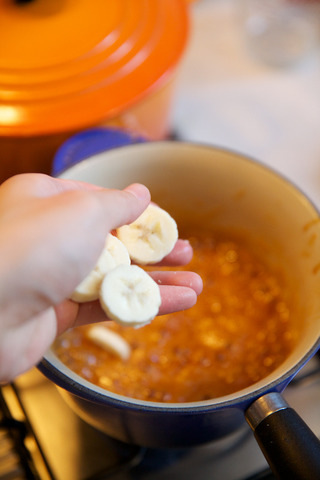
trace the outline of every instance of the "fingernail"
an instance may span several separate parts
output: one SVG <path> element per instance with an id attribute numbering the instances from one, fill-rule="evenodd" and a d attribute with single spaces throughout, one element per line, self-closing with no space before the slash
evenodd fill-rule
<path id="1" fill-rule="evenodd" d="M 188 249 L 188 251 L 191 245 L 189 240 L 185 239 L 180 239 L 179 242 L 180 240 L 181 249 Z"/>
<path id="2" fill-rule="evenodd" d="M 143 199 L 144 201 L 148 196 L 150 199 L 150 193 L 147 187 L 141 184 L 137 183 L 133 184 L 131 184 L 123 190 L 129 192 L 139 199 Z"/>

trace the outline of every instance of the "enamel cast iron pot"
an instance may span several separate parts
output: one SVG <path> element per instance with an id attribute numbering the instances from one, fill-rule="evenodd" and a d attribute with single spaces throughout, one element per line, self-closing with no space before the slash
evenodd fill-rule
<path id="1" fill-rule="evenodd" d="M 141 182 L 149 187 L 153 200 L 169 211 L 177 221 L 178 226 L 187 224 L 195 228 L 205 222 L 209 228 L 233 228 L 245 233 L 247 237 L 263 244 L 267 263 L 281 268 L 290 291 L 294 328 L 298 334 L 295 347 L 286 360 L 271 374 L 248 388 L 226 396 L 201 402 L 164 404 L 137 400 L 111 393 L 84 380 L 65 367 L 50 350 L 38 367 L 45 375 L 59 386 L 62 394 L 79 416 L 98 429 L 119 440 L 147 447 L 184 447 L 197 445 L 222 438 L 238 430 L 248 421 L 262 450 L 275 474 L 281 479 L 320 479 L 320 445 L 317 438 L 303 421 L 282 397 L 281 393 L 295 375 L 316 352 L 320 344 L 320 219 L 318 210 L 297 188 L 273 171 L 258 163 L 233 152 L 202 145 L 173 142 L 142 143 L 101 151 L 110 132 L 93 130 L 72 138 L 58 151 L 55 162 L 56 171 L 59 165 L 77 161 L 84 156 L 90 157 L 64 170 L 60 177 L 90 182 L 104 187 L 123 188 L 132 182 Z"/>
<path id="2" fill-rule="evenodd" d="M 187 47 L 190 28 L 190 4 L 185 0 L 48 0 L 0 0 L 0 140 L 1 162 L 0 182 L 17 173 L 35 171 L 48 173 L 54 152 L 70 136 L 84 129 L 100 126 L 113 126 L 126 129 L 153 140 L 159 140 L 165 137 L 170 129 L 172 104 L 175 92 L 176 78 L 183 55 Z"/>

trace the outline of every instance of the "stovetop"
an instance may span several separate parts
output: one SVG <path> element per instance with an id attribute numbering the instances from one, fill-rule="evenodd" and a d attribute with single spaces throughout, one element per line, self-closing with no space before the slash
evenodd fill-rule
<path id="1" fill-rule="evenodd" d="M 112 439 L 82 421 L 66 404 L 56 387 L 34 368 L 17 379 L 16 383 L 2 387 L 0 399 L 0 480 L 7 480 L 159 480 L 195 480 L 250 480 L 270 480 L 274 478 L 269 469 L 266 462 L 255 441 L 252 433 L 245 422 L 239 431 L 221 440 L 198 447 L 185 449 L 147 449 L 137 446 L 127 445 Z M 290 405 L 298 412 L 320 438 L 320 418 L 319 411 L 320 389 L 320 358 L 318 354 L 304 367 L 284 392 L 284 396 Z"/>

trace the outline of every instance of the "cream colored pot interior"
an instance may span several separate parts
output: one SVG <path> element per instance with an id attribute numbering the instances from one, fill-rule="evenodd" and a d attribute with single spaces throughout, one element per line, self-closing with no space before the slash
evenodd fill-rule
<path id="1" fill-rule="evenodd" d="M 266 260 L 284 275 L 285 280 L 290 286 L 290 295 L 294 304 L 294 316 L 299 338 L 297 348 L 282 366 L 266 379 L 240 393 L 245 394 L 277 378 L 289 370 L 305 356 L 319 338 L 320 326 L 320 229 L 319 214 L 303 194 L 284 179 L 258 163 L 231 152 L 198 145 L 170 142 L 159 142 L 116 149 L 93 157 L 71 168 L 60 176 L 94 183 L 105 187 L 122 188 L 133 182 L 145 183 L 151 191 L 152 199 L 170 212 L 177 219 L 178 226 L 189 225 L 199 228 L 204 225 L 212 229 L 229 229 L 237 231 L 251 239 L 254 249 L 257 245 L 263 250 Z"/>

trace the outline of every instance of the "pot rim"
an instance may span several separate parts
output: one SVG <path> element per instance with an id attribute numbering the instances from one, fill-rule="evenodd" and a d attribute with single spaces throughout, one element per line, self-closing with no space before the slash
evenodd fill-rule
<path id="1" fill-rule="evenodd" d="M 285 183 L 287 187 L 291 188 L 304 197 L 320 218 L 320 208 L 308 195 L 305 191 L 286 175 L 275 168 L 265 163 L 254 156 L 229 147 L 221 146 L 200 141 L 184 140 L 168 140 L 164 139 L 150 141 L 145 137 L 133 134 L 128 131 L 114 127 L 105 127 L 91 127 L 73 135 L 60 146 L 55 155 L 61 162 L 61 157 L 66 156 L 67 160 L 61 169 L 56 172 L 56 176 L 64 178 L 64 176 L 69 170 L 86 168 L 88 163 L 100 163 L 102 155 L 113 154 L 115 150 L 136 149 L 145 149 L 174 148 L 190 148 L 201 149 L 233 156 L 244 162 L 249 163 L 269 173 Z M 81 157 L 80 148 L 87 142 L 86 135 L 90 135 L 90 132 L 98 132 L 101 136 L 113 134 L 127 137 L 127 143 L 111 145 L 102 150 L 95 151 L 90 149 L 90 156 Z M 78 154 L 80 159 L 77 158 Z"/>

